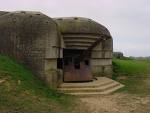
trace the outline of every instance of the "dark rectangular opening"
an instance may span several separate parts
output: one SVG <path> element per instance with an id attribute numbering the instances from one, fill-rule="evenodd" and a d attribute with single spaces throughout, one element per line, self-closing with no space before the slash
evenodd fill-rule
<path id="1" fill-rule="evenodd" d="M 65 66 L 70 65 L 68 64 L 72 62 L 72 58 L 70 57 L 65 57 L 64 60 L 64 65 L 67 65 Z"/>
<path id="2" fill-rule="evenodd" d="M 63 59 L 61 58 L 57 58 L 57 69 L 63 69 Z"/>
<path id="3" fill-rule="evenodd" d="M 85 60 L 85 65 L 89 65 L 89 60 Z"/>

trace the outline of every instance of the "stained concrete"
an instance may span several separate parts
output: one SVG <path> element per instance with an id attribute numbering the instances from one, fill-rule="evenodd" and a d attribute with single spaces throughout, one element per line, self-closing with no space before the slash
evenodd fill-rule
<path id="1" fill-rule="evenodd" d="M 0 11 L 0 53 L 13 57 L 19 61 L 23 63 L 29 68 L 31 69 L 33 73 L 45 82 L 48 86 L 52 88 L 56 88 L 59 84 L 63 82 L 63 69 L 57 69 L 57 58 L 63 58 L 63 49 L 67 48 L 68 49 L 76 49 L 89 50 L 91 54 L 91 58 L 90 62 L 93 76 L 107 76 L 111 77 L 112 71 L 112 60 L 113 42 L 110 33 L 107 28 L 100 24 L 90 19 L 77 17 L 63 18 L 51 18 L 44 14 L 39 12 L 24 11 L 10 12 Z"/>

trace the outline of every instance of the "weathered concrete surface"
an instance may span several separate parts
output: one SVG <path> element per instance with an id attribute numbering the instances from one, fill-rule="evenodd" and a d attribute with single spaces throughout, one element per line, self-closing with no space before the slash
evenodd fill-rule
<path id="1" fill-rule="evenodd" d="M 93 74 L 96 76 L 106 75 L 111 76 L 112 70 L 112 49 L 113 51 L 112 42 L 112 38 L 108 30 L 102 25 L 90 19 L 74 17 L 70 18 L 63 18 L 53 19 L 39 12 L 30 12 L 26 11 L 10 12 L 0 11 L 0 53 L 5 54 L 9 56 L 14 57 L 25 64 L 29 68 L 33 71 L 33 73 L 39 77 L 40 79 L 44 80 L 47 85 L 53 88 L 57 87 L 63 80 L 63 70 L 57 68 L 57 58 L 63 58 L 63 48 L 72 49 L 77 49 L 90 50 L 91 55 L 90 58 L 91 65 Z"/>
<path id="2" fill-rule="evenodd" d="M 0 11 L 0 16 L 5 15 L 3 14 L 10 13 L 5 11 L 4 11 Z"/>
<path id="3" fill-rule="evenodd" d="M 57 71 L 56 69 L 57 69 L 56 65 L 51 68 L 52 67 L 47 67 L 47 62 L 51 62 L 51 58 L 55 63 L 58 56 L 57 53 L 57 48 L 53 49 L 54 46 L 57 47 L 59 43 L 58 42 L 59 39 L 58 34 L 57 26 L 55 22 L 49 17 L 41 13 L 37 12 L 30 12 L 20 11 L 22 12 L 17 12 L 7 13 L 0 16 L 0 53 L 3 54 L 3 53 L 14 57 L 18 59 L 24 63 L 38 76 L 43 80 L 45 80 L 48 85 L 50 86 L 54 85 L 51 83 L 58 83 L 55 81 L 55 77 L 51 77 L 56 75 Z M 50 70 L 54 70 L 52 73 L 52 75 Z M 49 73 L 46 72 L 49 71 Z"/>
<path id="4" fill-rule="evenodd" d="M 106 40 L 104 40 L 101 42 L 92 50 L 91 63 L 92 66 L 91 67 L 94 75 L 97 76 L 106 76 L 111 78 L 112 74 L 112 59 L 113 55 L 112 57 L 113 47 L 113 40 L 114 39 L 110 38 Z"/>
<path id="5" fill-rule="evenodd" d="M 110 33 L 107 29 L 107 28 L 100 24 L 90 19 L 81 17 L 66 17 L 62 18 L 54 18 L 54 19 L 57 23 L 61 32 L 64 34 L 66 33 L 68 34 L 73 33 L 88 34 L 98 34 L 102 35 L 101 34 L 105 35 L 109 37 L 111 37 Z"/>
<path id="6" fill-rule="evenodd" d="M 67 48 L 74 49 L 81 49 L 86 50 L 92 46 L 93 46 L 92 50 L 91 51 L 91 61 L 90 59 L 93 75 L 98 76 L 106 76 L 111 77 L 112 73 L 112 57 L 113 45 L 113 41 L 109 31 L 108 32 L 107 28 L 100 24 L 90 19 L 78 17 L 67 17 L 65 18 L 54 18 L 54 19 L 58 25 L 63 37 L 65 47 Z M 95 42 L 96 42 L 101 39 L 101 41 L 100 42 L 96 44 Z"/>

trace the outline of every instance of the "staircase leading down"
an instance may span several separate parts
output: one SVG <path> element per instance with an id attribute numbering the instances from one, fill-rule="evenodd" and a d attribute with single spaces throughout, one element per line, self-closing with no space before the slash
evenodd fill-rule
<path id="1" fill-rule="evenodd" d="M 110 94 L 115 91 L 125 86 L 121 84 L 120 83 L 109 78 L 103 77 L 98 77 L 91 82 L 75 83 L 63 83 L 59 86 L 58 90 L 64 93 L 73 95 L 82 97 L 87 96 L 92 96 L 105 95 Z"/>

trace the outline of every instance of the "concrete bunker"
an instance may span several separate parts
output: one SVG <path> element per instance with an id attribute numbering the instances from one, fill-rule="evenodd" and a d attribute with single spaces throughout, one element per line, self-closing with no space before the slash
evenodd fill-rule
<path id="1" fill-rule="evenodd" d="M 111 68 L 112 50 L 112 38 L 108 30 L 103 26 L 96 22 L 86 18 L 76 17 L 68 17 L 66 18 L 54 18 L 54 19 L 58 25 L 59 29 L 61 33 L 61 36 L 63 40 L 63 45 L 64 45 L 62 50 L 63 56 L 63 72 L 64 70 L 63 77 L 65 82 L 78 81 L 91 81 L 93 78 L 93 76 L 99 76 L 103 75 L 107 76 L 111 76 L 112 66 Z"/>
<path id="2" fill-rule="evenodd" d="M 85 18 L 76 17 L 60 18 L 51 18 L 39 12 L 32 12 L 20 11 L 18 12 L 0 12 L 0 53 L 13 57 L 17 59 L 31 69 L 34 74 L 44 81 L 48 86 L 52 88 L 56 88 L 60 83 L 65 82 L 72 82 L 91 81 L 94 76 L 106 76 L 111 77 L 112 69 L 112 53 L 113 49 L 112 44 L 112 38 L 109 32 L 105 27 L 98 23 L 92 20 Z"/>

